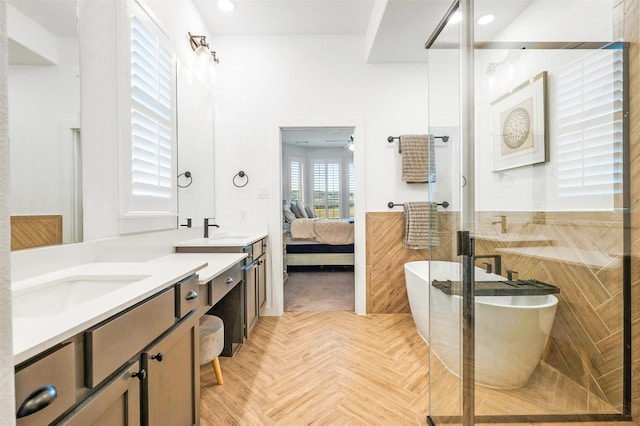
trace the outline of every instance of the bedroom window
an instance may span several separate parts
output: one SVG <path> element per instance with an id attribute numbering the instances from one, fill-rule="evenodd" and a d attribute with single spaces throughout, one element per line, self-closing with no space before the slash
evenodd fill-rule
<path id="1" fill-rule="evenodd" d="M 315 215 L 320 218 L 340 218 L 340 165 L 338 162 L 324 161 L 315 161 L 313 165 L 314 210 Z"/>
<path id="2" fill-rule="evenodd" d="M 304 173 L 303 162 L 300 160 L 294 159 L 296 160 L 291 159 L 289 164 L 290 180 L 290 188 L 289 201 L 299 201 L 304 202 Z"/>
<path id="3" fill-rule="evenodd" d="M 349 213 L 348 218 L 355 218 L 355 174 L 354 163 L 349 163 L 348 167 L 348 171 L 349 201 Z"/>

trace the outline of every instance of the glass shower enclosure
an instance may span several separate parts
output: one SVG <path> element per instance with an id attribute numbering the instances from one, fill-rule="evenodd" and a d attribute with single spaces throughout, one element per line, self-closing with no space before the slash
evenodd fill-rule
<path id="1" fill-rule="evenodd" d="M 429 201 L 449 200 L 450 208 L 439 219 L 455 236 L 450 245 L 430 249 L 429 340 L 429 424 L 519 423 L 629 420 L 631 413 L 630 293 L 631 281 L 629 199 L 628 47 L 616 33 L 620 16 L 617 3 L 609 0 L 565 1 L 514 1 L 462 0 L 454 2 L 427 43 L 429 68 L 429 133 L 449 135 L 449 144 L 437 151 L 438 177 L 429 189 Z M 485 21 L 494 13 L 497 26 L 479 24 Z"/>

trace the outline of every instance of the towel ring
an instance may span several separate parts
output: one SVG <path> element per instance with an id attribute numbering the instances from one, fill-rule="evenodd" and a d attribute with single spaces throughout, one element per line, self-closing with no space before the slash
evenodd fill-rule
<path id="1" fill-rule="evenodd" d="M 180 188 L 185 188 L 191 185 L 193 180 L 193 178 L 191 172 L 187 171 L 184 171 L 186 172 L 180 174 L 177 176 L 178 180 L 177 186 Z M 184 185 L 181 185 L 179 181 L 181 176 L 184 176 L 188 181 L 189 182 Z"/>
<path id="2" fill-rule="evenodd" d="M 248 176 L 245 172 L 241 170 L 235 175 L 234 176 L 232 180 L 234 186 L 241 188 L 247 185 L 249 181 L 249 177 Z M 243 179 L 244 177 L 244 183 L 238 183 Z M 236 181 L 237 178 L 240 178 L 239 182 Z"/>

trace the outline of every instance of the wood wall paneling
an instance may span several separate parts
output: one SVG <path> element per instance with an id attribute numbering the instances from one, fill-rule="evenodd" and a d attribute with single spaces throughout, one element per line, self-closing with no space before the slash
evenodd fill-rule
<path id="1" fill-rule="evenodd" d="M 11 250 L 25 249 L 58 244 L 62 244 L 62 215 L 22 215 L 20 216 L 11 216 Z"/>

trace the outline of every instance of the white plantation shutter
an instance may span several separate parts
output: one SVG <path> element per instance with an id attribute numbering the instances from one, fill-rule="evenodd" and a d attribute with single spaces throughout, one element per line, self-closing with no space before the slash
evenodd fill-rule
<path id="1" fill-rule="evenodd" d="M 172 56 L 160 43 L 158 37 L 146 28 L 134 15 L 131 20 L 131 187 L 132 195 L 165 198 L 171 198 L 173 193 L 172 165 L 173 129 L 173 79 Z"/>
<path id="2" fill-rule="evenodd" d="M 355 215 L 354 209 L 355 205 L 355 170 L 354 163 L 350 162 L 348 166 L 349 194 L 349 213 L 348 217 L 354 217 Z"/>
<path id="3" fill-rule="evenodd" d="M 604 208 L 612 205 L 613 196 L 622 192 L 622 101 L 623 97 L 622 70 L 623 65 L 622 50 L 601 50 L 585 56 L 567 65 L 559 70 L 557 75 L 558 99 L 558 190 L 560 198 L 570 198 L 575 201 L 587 198 L 593 200 L 600 196 Z"/>
<path id="4" fill-rule="evenodd" d="M 303 190 L 304 186 L 303 171 L 303 165 L 302 161 L 296 160 L 290 160 L 290 188 L 289 201 L 304 201 Z"/>
<path id="5" fill-rule="evenodd" d="M 314 208 L 316 216 L 323 218 L 340 218 L 340 164 L 336 162 L 324 161 L 314 161 L 313 177 L 314 197 Z"/>

